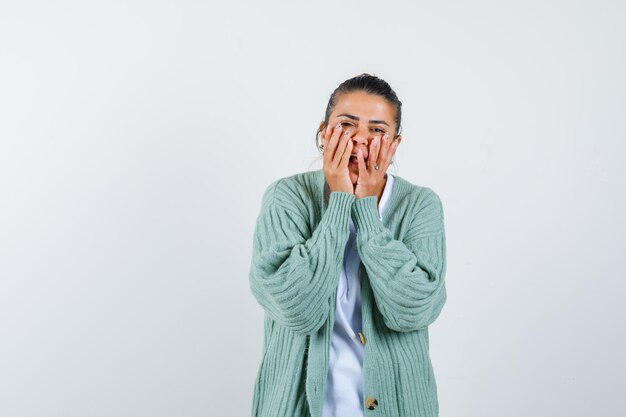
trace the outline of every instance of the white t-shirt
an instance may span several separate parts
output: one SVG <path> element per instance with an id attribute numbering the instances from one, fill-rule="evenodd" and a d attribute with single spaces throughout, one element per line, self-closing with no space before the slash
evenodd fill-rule
<path id="1" fill-rule="evenodd" d="M 344 257 L 344 262 L 337 290 L 337 298 L 335 319 L 329 355 L 329 368 L 326 385 L 323 417 L 362 417 L 364 408 L 362 368 L 364 347 L 358 335 L 362 329 L 361 306 L 361 289 L 359 275 L 360 259 L 356 245 L 356 229 L 350 217 L 350 236 L 346 245 Z M 391 194 L 394 180 L 394 176 L 387 171 L 387 180 L 378 207 L 379 217 L 382 221 L 382 215 Z"/>

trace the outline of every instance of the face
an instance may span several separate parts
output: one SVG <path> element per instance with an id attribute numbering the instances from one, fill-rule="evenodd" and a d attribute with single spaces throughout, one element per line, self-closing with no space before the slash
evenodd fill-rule
<path id="1" fill-rule="evenodd" d="M 369 144 L 374 137 L 388 134 L 390 139 L 393 139 L 396 128 L 395 119 L 395 107 L 380 96 L 374 95 L 361 91 L 356 91 L 339 96 L 332 112 L 329 117 L 329 125 L 334 126 L 339 122 L 345 130 L 349 130 L 353 145 L 352 152 L 354 156 L 348 165 L 352 183 L 356 184 L 359 171 L 356 159 L 357 151 L 361 149 L 367 165 L 369 152 Z M 402 138 L 399 135 L 396 139 L 399 145 Z M 327 127 L 322 123 L 321 128 Z"/>

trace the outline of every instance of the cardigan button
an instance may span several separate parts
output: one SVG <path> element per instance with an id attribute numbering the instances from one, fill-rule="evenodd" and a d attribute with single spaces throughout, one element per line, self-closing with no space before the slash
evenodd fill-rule
<path id="1" fill-rule="evenodd" d="M 365 346 L 366 340 L 364 334 L 362 332 L 358 332 L 358 335 L 360 340 L 363 346 L 364 344 Z"/>
<path id="2" fill-rule="evenodd" d="M 376 398 L 372 397 L 368 397 L 365 402 L 366 407 L 370 410 L 374 410 L 378 406 L 378 402 Z"/>

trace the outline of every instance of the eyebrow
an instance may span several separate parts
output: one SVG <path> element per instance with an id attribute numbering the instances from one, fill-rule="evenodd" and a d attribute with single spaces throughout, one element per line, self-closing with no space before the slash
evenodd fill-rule
<path id="1" fill-rule="evenodd" d="M 339 117 L 344 116 L 356 121 L 358 121 L 361 119 L 358 117 L 353 115 L 347 114 L 341 114 L 336 117 Z M 369 120 L 369 123 L 372 124 L 383 124 L 389 127 L 389 124 L 386 122 L 382 120 Z"/>

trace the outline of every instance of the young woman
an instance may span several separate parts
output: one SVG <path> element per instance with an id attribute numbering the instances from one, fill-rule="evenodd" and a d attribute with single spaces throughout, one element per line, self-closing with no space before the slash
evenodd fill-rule
<path id="1" fill-rule="evenodd" d="M 387 171 L 400 142 L 401 103 L 388 83 L 372 75 L 363 74 L 343 82 L 332 94 L 317 133 L 323 152 L 323 169 L 296 174 L 273 181 L 265 190 L 253 237 L 253 253 L 249 277 L 251 292 L 265 312 L 263 354 L 254 387 L 252 417 L 348 417 L 369 416 L 392 417 L 438 417 L 437 389 L 429 353 L 428 327 L 439 315 L 446 300 L 445 283 L 446 257 L 443 210 L 439 196 L 430 188 L 414 184 Z"/>

